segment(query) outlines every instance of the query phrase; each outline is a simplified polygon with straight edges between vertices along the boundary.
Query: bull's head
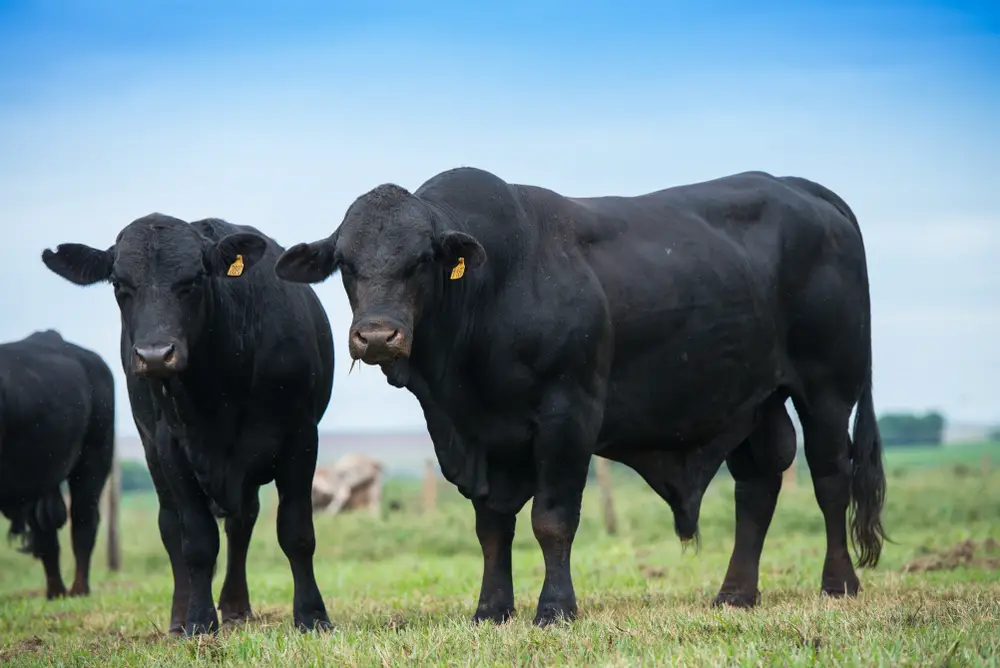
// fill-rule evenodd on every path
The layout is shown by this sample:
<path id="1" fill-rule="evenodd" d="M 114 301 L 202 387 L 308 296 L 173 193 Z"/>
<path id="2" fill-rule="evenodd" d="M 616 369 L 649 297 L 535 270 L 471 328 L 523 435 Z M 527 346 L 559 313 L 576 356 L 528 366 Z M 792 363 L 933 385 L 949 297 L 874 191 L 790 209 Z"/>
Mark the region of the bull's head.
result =
<path id="1" fill-rule="evenodd" d="M 214 280 L 236 280 L 263 256 L 267 242 L 258 235 L 247 233 L 232 234 L 216 242 L 209 240 L 186 222 L 159 214 L 152 214 L 132 222 L 120 232 L 114 245 L 105 251 L 77 243 L 61 244 L 54 251 L 47 249 L 42 253 L 42 261 L 53 272 L 78 285 L 88 285 L 104 281 L 111 282 L 121 312 L 122 326 L 133 346 L 130 352 L 130 371 L 139 376 L 170 376 L 186 369 L 189 349 L 202 333 Z"/>
<path id="2" fill-rule="evenodd" d="M 448 228 L 445 216 L 424 201 L 397 186 L 383 185 L 358 198 L 348 210 L 339 228 L 325 240 L 291 246 L 277 261 L 274 272 L 282 279 L 302 283 L 319 283 L 339 269 L 354 316 L 348 337 L 351 357 L 385 369 L 395 362 L 409 358 L 416 326 L 422 316 L 440 297 L 447 279 L 459 280 L 486 260 L 486 254 L 479 242 L 468 234 Z"/>

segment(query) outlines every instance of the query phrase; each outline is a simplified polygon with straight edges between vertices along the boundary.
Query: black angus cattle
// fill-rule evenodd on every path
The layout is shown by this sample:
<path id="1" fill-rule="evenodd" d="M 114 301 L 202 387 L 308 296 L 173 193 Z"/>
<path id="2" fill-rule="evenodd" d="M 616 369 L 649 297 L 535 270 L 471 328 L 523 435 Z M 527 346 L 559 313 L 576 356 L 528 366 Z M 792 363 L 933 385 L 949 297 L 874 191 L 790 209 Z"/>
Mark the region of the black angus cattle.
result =
<path id="1" fill-rule="evenodd" d="M 476 619 L 506 620 L 513 611 L 511 548 L 516 513 L 533 495 L 532 528 L 544 555 L 545 573 L 535 624 L 577 614 L 569 560 L 592 453 L 632 466 L 669 503 L 680 539 L 695 537 L 704 489 L 725 460 L 736 481 L 736 544 L 717 602 L 751 607 L 757 600 L 759 557 L 781 484 L 781 474 L 795 454 L 795 434 L 784 404 L 790 396 L 804 425 L 805 451 L 828 535 L 821 590 L 833 594 L 855 594 L 860 587 L 848 551 L 847 508 L 861 566 L 876 565 L 884 538 L 880 518 L 885 486 L 871 391 L 870 305 L 865 253 L 857 220 L 844 201 L 826 188 L 804 179 L 751 172 L 633 197 L 572 198 L 538 187 L 511 184 L 479 169 L 461 168 L 435 175 L 414 193 L 387 183 L 358 198 L 330 238 L 289 248 L 275 265 L 278 275 L 293 282 L 319 282 L 339 268 L 354 315 L 349 342 L 352 357 L 382 367 L 390 384 L 410 389 L 422 406 L 443 473 L 473 503 L 485 567 Z M 858 402 L 853 441 L 848 434 L 849 414 Z"/>
<path id="2" fill-rule="evenodd" d="M 98 354 L 69 342 L 54 330 L 45 330 L 13 342 L 0 344 L 0 512 L 11 521 L 10 537 L 21 537 L 21 550 L 41 560 L 46 576 L 46 597 L 51 599 L 68 594 L 60 572 L 60 549 L 57 532 L 70 517 L 72 546 L 76 564 L 75 577 L 69 592 L 70 597 L 90 594 L 90 565 L 99 523 L 99 501 L 113 464 L 115 432 L 114 379 L 108 366 Z M 60 487 L 67 480 L 70 494 L 69 514 Z"/>
<path id="3" fill-rule="evenodd" d="M 246 572 L 247 551 L 259 509 L 259 487 L 273 480 L 278 490 L 277 536 L 294 578 L 294 622 L 300 629 L 329 628 L 329 619 L 312 570 L 315 545 L 310 490 L 319 446 L 317 426 L 331 397 L 334 355 L 331 330 L 324 309 L 311 287 L 278 281 L 272 267 L 283 249 L 256 229 L 211 218 L 190 223 L 154 213 L 128 224 L 107 251 L 70 243 L 42 253 L 47 268 L 79 286 L 109 280 L 121 312 L 121 356 L 133 413 L 160 502 L 159 529 L 173 569 L 174 585 L 170 633 L 195 634 L 218 628 L 218 616 L 212 598 L 211 583 L 219 548 L 219 534 L 215 517 L 224 517 L 229 557 L 218 607 L 224 623 L 251 615 Z"/>

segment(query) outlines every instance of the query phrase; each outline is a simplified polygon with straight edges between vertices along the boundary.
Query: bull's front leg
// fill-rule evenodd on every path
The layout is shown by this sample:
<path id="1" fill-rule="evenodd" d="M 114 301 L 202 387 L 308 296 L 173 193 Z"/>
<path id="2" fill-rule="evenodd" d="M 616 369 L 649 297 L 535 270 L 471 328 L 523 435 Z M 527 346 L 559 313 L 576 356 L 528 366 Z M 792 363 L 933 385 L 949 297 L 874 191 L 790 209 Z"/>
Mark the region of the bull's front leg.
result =
<path id="1" fill-rule="evenodd" d="M 170 526 L 172 518 L 164 512 L 163 499 L 161 495 L 161 531 L 169 553 L 171 547 L 168 540 L 176 540 L 176 531 L 180 534 L 180 554 L 187 577 L 187 611 L 183 634 L 190 636 L 217 632 L 219 628 L 219 619 L 212 595 L 212 579 L 220 545 L 219 528 L 209 508 L 209 503 L 198 483 L 181 445 L 175 438 L 163 437 L 158 444 L 163 454 L 163 463 L 170 468 L 163 471 L 164 482 L 168 484 L 179 525 Z M 175 569 L 175 607 L 177 602 L 177 574 Z"/>
<path id="2" fill-rule="evenodd" d="M 296 627 L 301 631 L 330 630 L 331 623 L 315 578 L 313 562 L 316 544 L 313 521 L 311 491 L 318 449 L 318 433 L 313 426 L 299 437 L 287 451 L 296 453 L 294 457 L 288 457 L 279 464 L 275 481 L 279 499 L 277 518 L 277 532 L 279 544 L 288 559 L 293 577 L 293 617 Z"/>
<path id="3" fill-rule="evenodd" d="M 600 423 L 600 408 L 577 393 L 560 391 L 550 395 L 543 405 L 535 442 L 536 487 L 531 514 L 533 531 L 543 553 L 545 574 L 534 623 L 542 628 L 561 619 L 574 620 L 578 611 L 571 573 L 571 548 L 579 523 L 583 495 L 590 462 L 590 446 L 596 435 L 596 424 Z"/>
<path id="4" fill-rule="evenodd" d="M 189 498 L 184 499 L 180 510 L 183 558 L 187 571 L 190 585 L 185 634 L 190 636 L 219 631 L 219 620 L 212 594 L 212 578 L 220 546 L 218 526 L 204 498 Z"/>
<path id="5" fill-rule="evenodd" d="M 478 606 L 473 620 L 476 624 L 490 619 L 497 624 L 505 622 L 514 614 L 514 598 L 512 574 L 512 544 L 515 532 L 516 514 L 497 512 L 488 508 L 484 500 L 477 500 L 473 502 L 476 515 L 476 532 L 483 554 L 483 572 L 481 590 Z"/>

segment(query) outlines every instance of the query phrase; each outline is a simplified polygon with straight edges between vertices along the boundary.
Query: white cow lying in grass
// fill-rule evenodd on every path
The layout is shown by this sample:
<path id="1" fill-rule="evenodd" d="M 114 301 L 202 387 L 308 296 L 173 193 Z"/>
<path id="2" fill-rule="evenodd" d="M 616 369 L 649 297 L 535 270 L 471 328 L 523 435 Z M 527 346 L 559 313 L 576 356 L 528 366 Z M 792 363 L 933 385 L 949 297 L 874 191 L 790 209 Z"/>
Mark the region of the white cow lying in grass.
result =
<path id="1" fill-rule="evenodd" d="M 334 514 L 352 510 L 367 509 L 373 516 L 380 517 L 383 476 L 383 466 L 377 461 L 364 455 L 351 453 L 343 456 L 330 467 L 316 466 L 312 488 L 312 504 L 314 512 L 322 511 Z"/>

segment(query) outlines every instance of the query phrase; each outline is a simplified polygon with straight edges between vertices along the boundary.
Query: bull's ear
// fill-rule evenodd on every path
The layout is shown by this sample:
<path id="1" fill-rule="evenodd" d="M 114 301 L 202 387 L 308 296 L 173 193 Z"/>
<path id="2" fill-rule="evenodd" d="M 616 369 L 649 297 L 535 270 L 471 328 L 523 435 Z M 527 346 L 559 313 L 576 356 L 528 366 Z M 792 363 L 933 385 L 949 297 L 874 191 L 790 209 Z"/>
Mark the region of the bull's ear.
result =
<path id="1" fill-rule="evenodd" d="M 475 238 L 462 232 L 454 231 L 447 231 L 439 236 L 437 242 L 440 261 L 445 264 L 448 269 L 452 270 L 452 276 L 459 278 L 463 275 L 465 270 L 474 269 L 486 261 L 487 257 L 485 250 Z"/>
<path id="2" fill-rule="evenodd" d="M 260 260 L 267 250 L 267 241 L 257 234 L 240 232 L 228 235 L 217 242 L 207 247 L 204 256 L 204 263 L 207 271 L 212 275 L 239 277 Z"/>
<path id="3" fill-rule="evenodd" d="M 42 253 L 41 260 L 52 272 L 77 285 L 89 285 L 110 279 L 114 261 L 113 252 L 114 247 L 104 250 L 99 250 L 83 244 L 70 243 L 58 245 L 54 252 L 50 249 L 45 249 Z"/>
<path id="4" fill-rule="evenodd" d="M 337 270 L 337 263 L 335 258 L 336 236 L 311 243 L 299 243 L 286 250 L 278 259 L 275 266 L 275 274 L 280 278 L 290 282 L 311 284 L 322 282 L 331 276 Z"/>

